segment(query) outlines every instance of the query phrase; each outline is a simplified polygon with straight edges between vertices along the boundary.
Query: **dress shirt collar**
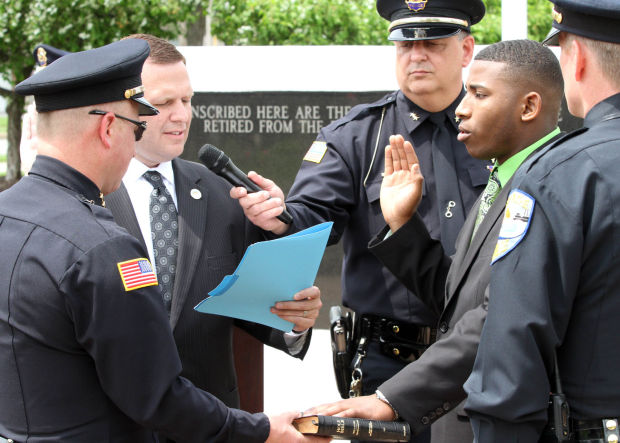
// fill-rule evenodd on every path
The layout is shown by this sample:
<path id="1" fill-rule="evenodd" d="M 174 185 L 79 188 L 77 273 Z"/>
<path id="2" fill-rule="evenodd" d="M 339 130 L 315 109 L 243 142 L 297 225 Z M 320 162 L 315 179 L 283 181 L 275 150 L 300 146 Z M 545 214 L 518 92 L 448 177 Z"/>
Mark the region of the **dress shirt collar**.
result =
<path id="1" fill-rule="evenodd" d="M 165 183 L 171 185 L 174 190 L 174 174 L 171 160 L 161 164 L 154 168 L 150 168 L 135 158 L 132 158 L 127 171 L 123 179 L 125 185 L 129 187 L 133 183 L 143 178 L 142 176 L 146 171 L 151 170 L 159 172 L 163 178 Z"/>
<path id="2" fill-rule="evenodd" d="M 515 154 L 499 166 L 495 161 L 494 168 L 497 168 L 497 176 L 503 188 L 512 177 L 516 171 L 526 158 L 533 152 L 545 143 L 560 133 L 560 129 L 556 127 L 554 130 L 531 145 Z"/>

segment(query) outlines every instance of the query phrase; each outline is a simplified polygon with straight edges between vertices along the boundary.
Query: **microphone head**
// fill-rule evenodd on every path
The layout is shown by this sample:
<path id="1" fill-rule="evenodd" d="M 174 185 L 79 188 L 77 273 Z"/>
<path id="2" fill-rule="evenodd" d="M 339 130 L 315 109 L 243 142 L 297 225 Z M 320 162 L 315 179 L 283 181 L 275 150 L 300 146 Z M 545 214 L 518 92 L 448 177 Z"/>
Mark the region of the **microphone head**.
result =
<path id="1" fill-rule="evenodd" d="M 198 156 L 201 162 L 211 170 L 216 173 L 219 173 L 226 165 L 230 159 L 221 150 L 210 144 L 206 144 L 201 147 L 199 151 Z"/>

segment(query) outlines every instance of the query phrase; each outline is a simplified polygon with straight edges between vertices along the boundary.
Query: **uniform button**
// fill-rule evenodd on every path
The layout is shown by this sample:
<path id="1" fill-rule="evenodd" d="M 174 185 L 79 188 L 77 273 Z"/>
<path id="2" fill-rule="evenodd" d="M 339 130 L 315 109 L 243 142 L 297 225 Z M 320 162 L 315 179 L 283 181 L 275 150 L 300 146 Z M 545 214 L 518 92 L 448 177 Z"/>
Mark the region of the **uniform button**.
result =
<path id="1" fill-rule="evenodd" d="M 435 411 L 435 413 L 438 415 L 436 416 L 441 416 L 444 412 L 445 411 L 441 408 L 437 408 Z"/>
<path id="2" fill-rule="evenodd" d="M 436 416 L 435 412 L 431 411 L 430 410 L 429 416 L 430 420 L 434 420 L 436 417 Z"/>
<path id="3" fill-rule="evenodd" d="M 445 411 L 448 411 L 450 408 L 450 404 L 447 402 L 445 402 L 442 406 Z"/>
<path id="4" fill-rule="evenodd" d="M 399 332 L 399 326 L 397 325 L 393 325 L 392 329 L 395 334 L 398 334 Z"/>
<path id="5" fill-rule="evenodd" d="M 609 434 L 607 441 L 610 443 L 618 443 L 618 436 L 615 434 L 611 434 L 610 436 Z"/>
<path id="6" fill-rule="evenodd" d="M 449 328 L 447 324 L 448 323 L 442 322 L 439 327 L 439 331 L 440 329 L 441 333 L 445 333 L 444 334 L 448 331 Z"/>
<path id="7" fill-rule="evenodd" d="M 421 421 L 423 425 L 428 425 L 430 422 L 429 418 L 427 416 L 423 416 L 421 420 Z"/>
<path id="8" fill-rule="evenodd" d="M 615 430 L 617 426 L 617 424 L 616 420 L 613 420 L 611 419 L 606 421 L 605 425 L 608 430 Z"/>
<path id="9" fill-rule="evenodd" d="M 392 351 L 395 356 L 398 356 L 400 354 L 400 350 L 397 348 L 393 348 L 393 350 Z"/>

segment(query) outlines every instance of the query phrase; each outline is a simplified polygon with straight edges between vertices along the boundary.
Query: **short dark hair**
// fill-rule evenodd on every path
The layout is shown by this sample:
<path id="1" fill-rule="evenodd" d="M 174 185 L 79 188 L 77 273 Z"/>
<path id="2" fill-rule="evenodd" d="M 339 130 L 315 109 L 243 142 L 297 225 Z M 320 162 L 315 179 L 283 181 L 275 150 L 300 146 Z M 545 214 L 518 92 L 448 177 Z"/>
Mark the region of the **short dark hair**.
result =
<path id="1" fill-rule="evenodd" d="M 548 98 L 551 105 L 556 105 L 559 113 L 563 92 L 564 84 L 559 61 L 552 51 L 541 43 L 531 40 L 523 39 L 502 41 L 488 46 L 481 50 L 475 57 L 474 61 L 487 61 L 505 63 L 507 66 L 505 72 L 507 77 L 516 83 L 539 93 L 543 98 Z"/>
<path id="2" fill-rule="evenodd" d="M 148 60 L 156 64 L 171 64 L 181 61 L 185 64 L 187 59 L 178 51 L 174 45 L 166 40 L 150 34 L 132 34 L 124 38 L 125 39 L 132 38 L 145 40 L 150 45 L 150 52 Z"/>

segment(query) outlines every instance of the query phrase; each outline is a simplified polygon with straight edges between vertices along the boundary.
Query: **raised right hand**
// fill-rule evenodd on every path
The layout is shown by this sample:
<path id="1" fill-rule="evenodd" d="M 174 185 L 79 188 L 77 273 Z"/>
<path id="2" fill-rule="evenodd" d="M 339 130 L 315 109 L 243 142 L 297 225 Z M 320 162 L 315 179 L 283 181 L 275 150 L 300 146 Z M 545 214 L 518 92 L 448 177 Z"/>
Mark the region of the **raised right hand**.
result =
<path id="1" fill-rule="evenodd" d="M 423 183 L 424 179 L 420 171 L 419 162 L 412 145 L 409 141 L 405 141 L 401 135 L 392 135 L 389 140 L 391 144 L 385 148 L 385 170 L 380 193 L 380 202 L 383 216 L 393 233 L 410 219 L 416 211 L 422 198 Z"/>

